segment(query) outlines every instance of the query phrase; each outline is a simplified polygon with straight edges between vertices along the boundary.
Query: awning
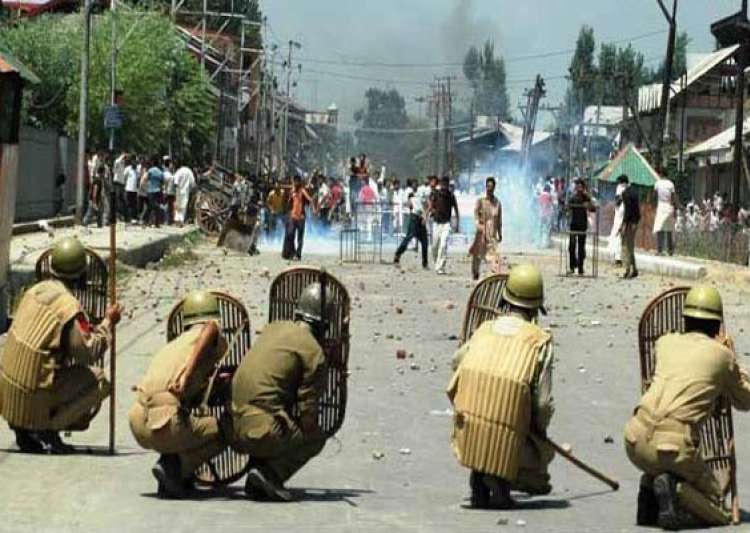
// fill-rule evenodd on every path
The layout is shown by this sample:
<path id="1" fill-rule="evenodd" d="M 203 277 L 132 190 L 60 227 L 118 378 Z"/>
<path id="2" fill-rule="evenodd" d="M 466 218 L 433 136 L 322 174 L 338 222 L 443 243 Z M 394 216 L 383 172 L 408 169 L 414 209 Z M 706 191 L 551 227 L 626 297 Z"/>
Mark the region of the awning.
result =
<path id="1" fill-rule="evenodd" d="M 654 169 L 631 142 L 614 157 L 605 168 L 598 172 L 594 177 L 597 181 L 603 181 L 612 183 L 616 182 L 618 177 L 623 174 L 627 175 L 631 184 L 652 188 L 659 177 L 658 173 Z"/>

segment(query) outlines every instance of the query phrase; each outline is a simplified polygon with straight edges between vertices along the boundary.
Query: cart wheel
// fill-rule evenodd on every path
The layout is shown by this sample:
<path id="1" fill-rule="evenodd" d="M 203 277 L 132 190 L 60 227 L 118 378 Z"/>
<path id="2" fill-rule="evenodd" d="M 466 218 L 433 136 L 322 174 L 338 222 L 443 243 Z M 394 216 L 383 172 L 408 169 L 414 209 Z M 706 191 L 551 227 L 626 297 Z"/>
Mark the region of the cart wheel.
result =
<path id="1" fill-rule="evenodd" d="M 211 193 L 201 192 L 198 196 L 196 203 L 197 224 L 204 234 L 214 237 L 219 237 L 227 218 L 228 208 L 228 203 L 226 199 L 221 196 Z"/>

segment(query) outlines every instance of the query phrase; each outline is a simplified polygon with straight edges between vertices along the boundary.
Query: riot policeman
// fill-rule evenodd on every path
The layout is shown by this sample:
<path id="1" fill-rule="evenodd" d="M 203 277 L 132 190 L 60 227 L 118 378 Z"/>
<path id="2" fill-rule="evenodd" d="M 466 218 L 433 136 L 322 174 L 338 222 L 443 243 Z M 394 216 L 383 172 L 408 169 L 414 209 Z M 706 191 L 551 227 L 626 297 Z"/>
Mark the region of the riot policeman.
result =
<path id="1" fill-rule="evenodd" d="M 122 308 L 118 305 L 109 306 L 101 324 L 93 325 L 76 298 L 72 295 L 71 289 L 86 283 L 86 250 L 79 240 L 71 237 L 63 239 L 54 245 L 51 254 L 51 272 L 54 278 L 36 284 L 25 292 L 15 315 L 0 363 L 0 412 L 16 435 L 16 441 L 21 451 L 35 453 L 67 453 L 73 451 L 72 447 L 63 443 L 59 435 L 59 431 L 84 431 L 98 412 L 103 401 L 110 394 L 110 385 L 102 369 L 94 365 L 106 351 L 112 327 L 119 322 Z"/>
<path id="2" fill-rule="evenodd" d="M 250 499 L 268 499 L 276 501 L 290 501 L 294 498 L 284 486 L 285 482 L 323 449 L 326 440 L 318 425 L 318 401 L 326 368 L 326 360 L 321 344 L 331 307 L 322 303 L 320 283 L 313 283 L 304 290 L 296 305 L 294 321 L 280 321 L 269 324 L 241 363 L 233 379 L 231 407 L 234 436 L 232 445 L 238 452 L 250 454 L 254 466 L 247 475 L 245 490 Z"/>
<path id="3" fill-rule="evenodd" d="M 551 394 L 552 372 L 552 337 L 535 323 L 539 312 L 545 313 L 542 273 L 533 265 L 523 264 L 512 269 L 501 296 L 508 313 L 483 324 L 459 350 L 454 357 L 454 374 L 446 392 L 455 409 L 452 447 L 459 462 L 471 470 L 470 481 L 472 507 L 506 509 L 514 505 L 510 492 L 515 490 L 534 495 L 548 494 L 551 490 L 547 468 L 555 453 L 543 440 L 554 409 Z"/>
<path id="4" fill-rule="evenodd" d="M 685 333 L 674 333 L 662 336 L 657 342 L 655 355 L 656 365 L 652 382 L 625 428 L 625 448 L 630 461 L 643 472 L 638 500 L 637 521 L 639 525 L 656 525 L 671 530 L 700 525 L 727 525 L 730 517 L 719 504 L 728 480 L 719 480 L 702 459 L 699 449 L 698 427 L 713 411 L 716 400 L 724 394 L 728 397 L 733 407 L 745 411 L 750 410 L 750 380 L 746 371 L 738 365 L 733 351 L 719 340 L 723 318 L 723 303 L 718 290 L 707 287 L 696 287 L 689 292 L 684 303 Z"/>
<path id="5" fill-rule="evenodd" d="M 209 292 L 196 291 L 186 297 L 183 307 L 184 332 L 157 352 L 140 384 L 135 388 L 136 401 L 129 412 L 130 427 L 135 439 L 142 447 L 160 452 L 161 456 L 151 470 L 158 483 L 158 495 L 169 498 L 182 498 L 192 485 L 193 474 L 199 466 L 221 452 L 227 446 L 226 431 L 215 417 L 192 414 L 191 410 L 208 400 L 207 388 L 217 365 L 227 352 L 228 346 L 219 329 L 220 308 L 217 298 Z"/>

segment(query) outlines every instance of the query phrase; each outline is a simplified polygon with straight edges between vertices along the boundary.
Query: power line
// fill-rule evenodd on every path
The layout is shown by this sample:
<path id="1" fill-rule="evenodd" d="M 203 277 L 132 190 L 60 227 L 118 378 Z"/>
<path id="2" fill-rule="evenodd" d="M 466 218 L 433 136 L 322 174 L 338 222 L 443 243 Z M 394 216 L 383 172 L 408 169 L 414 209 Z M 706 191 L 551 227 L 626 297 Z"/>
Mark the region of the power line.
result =
<path id="1" fill-rule="evenodd" d="M 459 67 L 463 66 L 463 62 L 407 63 L 395 63 L 379 61 L 361 61 L 326 59 L 302 57 L 301 60 L 312 64 L 333 65 L 357 67 L 404 68 L 428 68 Z M 557 50 L 525 55 L 507 57 L 502 59 L 507 63 L 533 60 L 568 55 L 575 52 L 575 48 L 569 49 Z M 618 44 L 626 42 L 631 42 L 665 34 L 667 30 L 658 30 L 630 37 L 618 39 L 610 41 L 602 41 L 602 43 L 613 44 Z M 532 78 L 531 82 L 536 81 Z"/>

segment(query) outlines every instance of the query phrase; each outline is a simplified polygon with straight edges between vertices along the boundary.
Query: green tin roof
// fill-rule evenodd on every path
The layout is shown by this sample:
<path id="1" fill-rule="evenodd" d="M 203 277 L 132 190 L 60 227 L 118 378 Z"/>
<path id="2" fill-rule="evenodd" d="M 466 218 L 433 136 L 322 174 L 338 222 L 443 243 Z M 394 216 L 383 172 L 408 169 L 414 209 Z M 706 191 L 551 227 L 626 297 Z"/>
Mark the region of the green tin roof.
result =
<path id="1" fill-rule="evenodd" d="M 629 177 L 630 183 L 649 188 L 653 187 L 659 177 L 657 173 L 632 143 L 623 148 L 608 165 L 598 172 L 594 177 L 596 180 L 614 183 L 620 175 L 625 174 Z"/>
<path id="2" fill-rule="evenodd" d="M 3 42 L 0 42 L 0 74 L 16 72 L 26 81 L 30 83 L 37 84 L 42 81 L 27 67 L 13 55 Z"/>

